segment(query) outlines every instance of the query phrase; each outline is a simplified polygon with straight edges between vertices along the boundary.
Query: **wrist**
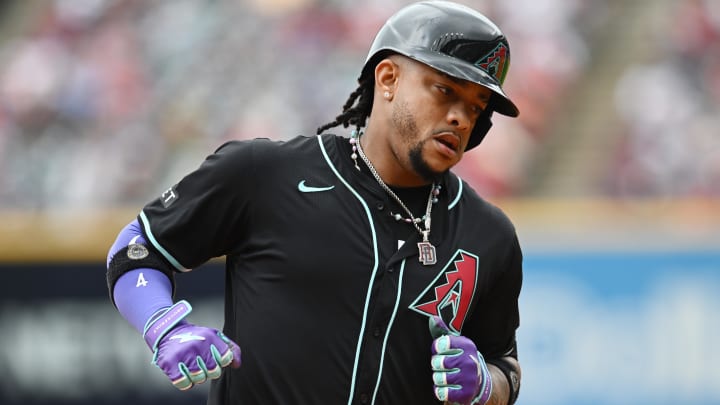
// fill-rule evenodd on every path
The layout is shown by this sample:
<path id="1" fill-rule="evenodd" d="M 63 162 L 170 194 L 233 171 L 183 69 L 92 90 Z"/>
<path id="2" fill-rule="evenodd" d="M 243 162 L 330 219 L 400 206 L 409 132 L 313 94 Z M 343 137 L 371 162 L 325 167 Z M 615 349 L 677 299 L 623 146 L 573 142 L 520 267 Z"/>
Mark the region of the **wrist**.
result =
<path id="1" fill-rule="evenodd" d="M 146 343 L 154 352 L 159 342 L 168 332 L 177 326 L 186 322 L 184 319 L 191 313 L 192 309 L 191 305 L 186 300 L 181 300 L 169 307 L 160 310 L 151 316 L 148 320 L 143 331 L 143 337 Z"/>
<path id="2" fill-rule="evenodd" d="M 487 404 L 490 399 L 492 395 L 493 387 L 493 382 L 491 374 L 483 357 L 481 353 L 478 350 L 479 368 L 478 372 L 480 379 L 478 383 L 478 393 L 471 403 L 471 405 L 483 405 Z"/>
<path id="3" fill-rule="evenodd" d="M 516 359 L 511 356 L 498 358 L 493 359 L 487 364 L 493 375 L 493 381 L 496 382 L 495 387 L 494 399 L 497 404 L 504 405 L 513 405 L 517 400 L 520 387 L 520 370 Z"/>

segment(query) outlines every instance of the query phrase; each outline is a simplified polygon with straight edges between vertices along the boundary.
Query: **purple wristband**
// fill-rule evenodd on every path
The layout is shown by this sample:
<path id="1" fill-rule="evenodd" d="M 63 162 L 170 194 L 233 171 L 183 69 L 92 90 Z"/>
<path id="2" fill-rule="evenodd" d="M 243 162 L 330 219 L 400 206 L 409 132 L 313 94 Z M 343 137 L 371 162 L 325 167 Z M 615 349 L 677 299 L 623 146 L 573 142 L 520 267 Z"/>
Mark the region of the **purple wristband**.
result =
<path id="1" fill-rule="evenodd" d="M 478 356 L 480 360 L 480 366 L 482 369 L 482 373 L 483 379 L 480 385 L 480 391 L 475 399 L 472 404 L 482 405 L 486 404 L 489 400 L 491 396 L 493 387 L 491 375 L 482 355 L 478 350 Z"/>
<path id="2" fill-rule="evenodd" d="M 146 323 L 152 316 L 160 311 L 173 305 L 172 296 L 172 285 L 167 276 L 158 270 L 150 269 L 134 269 L 124 274 L 117 280 L 113 292 L 115 303 L 122 316 L 139 332 L 143 334 Z"/>
<path id="3" fill-rule="evenodd" d="M 154 351 L 157 347 L 159 340 L 171 329 L 183 320 L 192 310 L 192 308 L 188 302 L 184 300 L 181 300 L 166 310 L 164 310 L 152 317 L 148 322 L 148 324 L 143 334 L 145 341 L 150 348 Z"/>

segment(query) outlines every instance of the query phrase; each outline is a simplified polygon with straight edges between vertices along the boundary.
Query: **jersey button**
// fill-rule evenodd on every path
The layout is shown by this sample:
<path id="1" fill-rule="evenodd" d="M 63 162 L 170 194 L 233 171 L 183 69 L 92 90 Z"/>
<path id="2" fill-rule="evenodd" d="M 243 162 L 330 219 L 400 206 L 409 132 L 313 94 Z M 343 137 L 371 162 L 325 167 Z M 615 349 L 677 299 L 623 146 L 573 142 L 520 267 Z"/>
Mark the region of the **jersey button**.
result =
<path id="1" fill-rule="evenodd" d="M 373 336 L 376 337 L 380 337 L 380 336 L 382 332 L 380 328 L 379 327 L 375 327 L 373 331 Z"/>
<path id="2" fill-rule="evenodd" d="M 360 400 L 361 404 L 365 404 L 369 403 L 369 395 L 365 393 L 362 393 L 360 396 Z"/>
<path id="3" fill-rule="evenodd" d="M 376 203 L 376 207 L 379 211 L 383 211 L 385 207 L 383 202 L 378 202 Z"/>

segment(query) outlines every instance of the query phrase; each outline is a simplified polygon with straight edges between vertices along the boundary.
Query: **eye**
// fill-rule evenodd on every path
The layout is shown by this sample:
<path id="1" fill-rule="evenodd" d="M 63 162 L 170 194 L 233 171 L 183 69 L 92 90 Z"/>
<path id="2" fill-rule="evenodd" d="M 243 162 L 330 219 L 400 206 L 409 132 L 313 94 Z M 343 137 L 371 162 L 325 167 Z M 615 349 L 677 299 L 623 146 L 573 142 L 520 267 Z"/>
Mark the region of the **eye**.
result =
<path id="1" fill-rule="evenodd" d="M 436 85 L 437 89 L 442 93 L 446 95 L 448 95 L 452 94 L 452 89 L 444 85 L 440 84 Z"/>

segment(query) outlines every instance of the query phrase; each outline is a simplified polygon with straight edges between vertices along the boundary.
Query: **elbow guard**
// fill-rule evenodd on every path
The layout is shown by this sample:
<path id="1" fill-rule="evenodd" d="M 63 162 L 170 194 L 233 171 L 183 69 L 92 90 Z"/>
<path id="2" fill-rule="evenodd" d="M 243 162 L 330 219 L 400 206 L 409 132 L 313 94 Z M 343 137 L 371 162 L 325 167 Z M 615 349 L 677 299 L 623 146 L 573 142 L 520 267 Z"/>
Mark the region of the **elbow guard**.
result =
<path id="1" fill-rule="evenodd" d="M 508 382 L 509 388 L 509 397 L 508 404 L 511 405 L 515 403 L 519 395 L 521 378 L 521 371 L 517 359 L 517 345 L 515 340 L 513 340 L 512 348 L 504 357 L 494 358 L 487 361 L 487 363 L 496 366 L 505 376 Z"/>
<path id="2" fill-rule="evenodd" d="M 136 218 L 120 232 L 109 252 L 107 260 L 107 270 L 106 277 L 110 298 L 115 306 L 113 294 L 115 284 L 120 277 L 129 271 L 140 268 L 148 268 L 157 270 L 165 274 L 171 282 L 172 286 L 173 294 L 175 289 L 173 266 L 150 244 L 146 241 L 142 233 L 140 225 Z"/>

